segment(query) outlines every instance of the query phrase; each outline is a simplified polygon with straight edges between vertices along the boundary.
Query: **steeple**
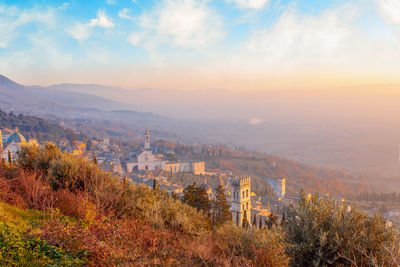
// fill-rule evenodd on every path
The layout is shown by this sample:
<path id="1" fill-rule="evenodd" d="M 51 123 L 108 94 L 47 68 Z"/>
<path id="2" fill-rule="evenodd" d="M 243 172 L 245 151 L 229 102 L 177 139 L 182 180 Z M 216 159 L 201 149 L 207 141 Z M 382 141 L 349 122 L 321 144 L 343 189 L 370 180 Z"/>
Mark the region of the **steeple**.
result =
<path id="1" fill-rule="evenodd" d="M 144 149 L 146 150 L 150 150 L 150 136 L 149 131 L 150 130 L 146 129 L 145 134 L 145 138 Z"/>

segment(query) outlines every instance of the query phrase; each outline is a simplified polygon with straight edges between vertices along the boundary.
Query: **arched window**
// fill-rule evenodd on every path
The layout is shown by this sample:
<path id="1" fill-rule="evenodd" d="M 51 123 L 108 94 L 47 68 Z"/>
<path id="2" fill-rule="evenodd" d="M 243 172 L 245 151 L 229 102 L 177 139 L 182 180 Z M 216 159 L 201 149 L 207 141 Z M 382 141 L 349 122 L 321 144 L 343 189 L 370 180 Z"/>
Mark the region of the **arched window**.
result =
<path id="1" fill-rule="evenodd" d="M 242 198 L 245 198 L 245 191 L 243 191 L 242 194 Z"/>
<path id="2" fill-rule="evenodd" d="M 249 203 L 247 201 L 246 206 L 247 211 L 249 208 Z"/>
<path id="3" fill-rule="evenodd" d="M 248 190 L 246 190 L 246 197 L 250 196 L 248 194 Z"/>
<path id="4" fill-rule="evenodd" d="M 242 210 L 246 209 L 245 208 L 244 203 L 242 206 Z"/>

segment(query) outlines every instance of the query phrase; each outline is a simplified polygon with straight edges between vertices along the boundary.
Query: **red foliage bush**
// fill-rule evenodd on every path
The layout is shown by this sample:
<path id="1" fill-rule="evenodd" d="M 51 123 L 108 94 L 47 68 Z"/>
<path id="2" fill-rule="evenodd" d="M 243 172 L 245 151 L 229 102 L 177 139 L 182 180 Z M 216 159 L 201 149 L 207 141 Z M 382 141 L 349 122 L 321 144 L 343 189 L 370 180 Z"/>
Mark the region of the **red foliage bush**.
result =
<path id="1" fill-rule="evenodd" d="M 135 266 L 152 265 L 182 264 L 183 249 L 181 244 L 182 238 L 170 232 L 153 229 L 148 225 L 133 219 L 118 220 L 101 218 L 103 219 L 97 219 L 87 227 L 78 223 L 68 222 L 62 222 L 58 219 L 49 220 L 43 225 L 40 237 L 54 245 L 60 246 L 64 248 L 68 251 L 88 251 L 87 261 L 89 266 L 98 266 L 125 265 L 134 264 Z"/>
<path id="2" fill-rule="evenodd" d="M 92 222 L 98 213 L 95 206 L 88 195 L 84 193 L 79 191 L 73 194 L 71 191 L 64 189 L 65 190 L 60 190 L 54 193 L 54 197 L 55 201 L 54 204 L 54 208 L 58 208 L 62 214 L 72 217 L 81 219 L 86 222 Z"/>
<path id="3" fill-rule="evenodd" d="M 2 177 L 0 179 L 0 201 L 5 202 L 14 206 L 16 206 L 20 208 L 25 208 L 28 206 L 27 205 L 23 197 L 17 193 L 12 190 L 12 181 L 9 180 Z"/>
<path id="4" fill-rule="evenodd" d="M 22 197 L 29 208 L 43 210 L 52 209 L 54 201 L 54 197 L 53 192 L 50 186 L 38 175 L 26 172 L 21 172 L 18 178 L 11 180 L 13 191 Z"/>

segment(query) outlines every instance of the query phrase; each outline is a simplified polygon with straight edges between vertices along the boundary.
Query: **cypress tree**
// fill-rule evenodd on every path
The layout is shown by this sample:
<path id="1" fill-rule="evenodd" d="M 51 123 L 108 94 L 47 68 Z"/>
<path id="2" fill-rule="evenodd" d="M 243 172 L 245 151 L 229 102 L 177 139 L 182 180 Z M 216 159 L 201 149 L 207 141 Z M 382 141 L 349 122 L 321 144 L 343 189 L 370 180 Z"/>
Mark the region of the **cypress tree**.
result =
<path id="1" fill-rule="evenodd" d="M 239 220 L 239 214 L 237 211 L 236 216 L 236 224 L 238 227 L 240 223 Z"/>
<path id="2" fill-rule="evenodd" d="M 247 212 L 245 209 L 242 222 L 242 226 L 243 228 L 247 228 L 249 227 L 249 223 L 247 219 Z"/>
<path id="3" fill-rule="evenodd" d="M 222 185 L 218 185 L 216 189 L 216 194 L 215 199 L 212 204 L 213 204 L 213 208 L 214 222 L 217 224 L 224 224 L 224 223 L 232 220 L 232 217 L 229 205 L 228 204 L 225 194 L 224 189 Z"/>
<path id="4" fill-rule="evenodd" d="M 156 190 L 157 185 L 156 178 L 154 178 L 153 183 L 153 190 Z"/>
<path id="5" fill-rule="evenodd" d="M 283 212 L 282 218 L 281 221 L 281 225 L 283 228 L 286 224 L 286 212 Z"/>
<path id="6" fill-rule="evenodd" d="M 95 155 L 93 159 L 93 164 L 97 166 L 98 164 L 97 158 Z"/>
<path id="7" fill-rule="evenodd" d="M 262 218 L 260 215 L 259 220 L 259 229 L 262 229 Z"/>
<path id="8" fill-rule="evenodd" d="M 253 219 L 253 228 L 257 228 L 256 215 L 257 214 L 254 214 Z"/>
<path id="9" fill-rule="evenodd" d="M 11 153 L 9 149 L 8 151 L 8 162 L 10 165 L 11 167 L 13 164 Z"/>

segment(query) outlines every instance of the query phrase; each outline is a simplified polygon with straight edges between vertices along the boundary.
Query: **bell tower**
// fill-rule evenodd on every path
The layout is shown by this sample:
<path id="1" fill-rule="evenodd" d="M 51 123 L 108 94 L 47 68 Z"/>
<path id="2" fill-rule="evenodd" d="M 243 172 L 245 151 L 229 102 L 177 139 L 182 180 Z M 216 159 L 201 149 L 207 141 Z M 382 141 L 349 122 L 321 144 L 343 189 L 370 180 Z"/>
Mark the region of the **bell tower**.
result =
<path id="1" fill-rule="evenodd" d="M 231 209 L 233 220 L 236 225 L 242 225 L 243 217 L 246 213 L 246 220 L 251 224 L 251 178 L 249 177 L 239 176 L 237 177 L 231 178 L 230 182 L 231 188 Z"/>
<path id="2" fill-rule="evenodd" d="M 149 131 L 147 128 L 145 132 L 145 136 L 144 149 L 146 150 L 150 150 L 150 136 Z"/>

